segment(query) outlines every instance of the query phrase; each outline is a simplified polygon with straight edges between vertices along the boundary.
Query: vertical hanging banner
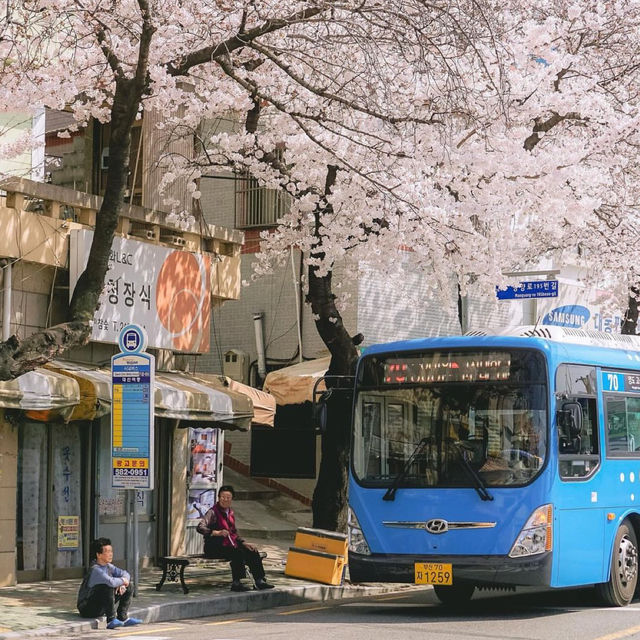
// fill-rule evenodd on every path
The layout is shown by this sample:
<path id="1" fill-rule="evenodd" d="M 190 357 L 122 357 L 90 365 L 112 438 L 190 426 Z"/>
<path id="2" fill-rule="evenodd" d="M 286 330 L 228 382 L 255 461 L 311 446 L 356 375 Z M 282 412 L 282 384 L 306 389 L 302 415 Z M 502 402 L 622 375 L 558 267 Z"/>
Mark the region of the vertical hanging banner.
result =
<path id="1" fill-rule="evenodd" d="M 147 336 L 143 328 L 136 325 L 127 325 L 120 331 L 119 342 L 121 353 L 114 355 L 111 360 L 112 396 L 111 429 L 112 487 L 117 488 L 145 490 L 153 489 L 154 470 L 153 465 L 154 441 L 154 387 L 155 357 L 145 352 L 147 345 Z"/>

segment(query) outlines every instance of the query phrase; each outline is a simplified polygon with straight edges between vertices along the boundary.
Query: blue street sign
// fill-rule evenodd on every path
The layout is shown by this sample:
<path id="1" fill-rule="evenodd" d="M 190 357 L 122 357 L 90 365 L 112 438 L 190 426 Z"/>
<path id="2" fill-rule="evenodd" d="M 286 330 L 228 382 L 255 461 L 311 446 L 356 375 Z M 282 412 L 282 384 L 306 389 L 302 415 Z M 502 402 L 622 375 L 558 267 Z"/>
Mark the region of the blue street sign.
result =
<path id="1" fill-rule="evenodd" d="M 499 300 L 530 299 L 531 298 L 549 298 L 558 296 L 558 280 L 539 280 L 537 281 L 520 282 L 519 286 L 509 286 L 504 289 L 496 288 L 496 295 Z"/>

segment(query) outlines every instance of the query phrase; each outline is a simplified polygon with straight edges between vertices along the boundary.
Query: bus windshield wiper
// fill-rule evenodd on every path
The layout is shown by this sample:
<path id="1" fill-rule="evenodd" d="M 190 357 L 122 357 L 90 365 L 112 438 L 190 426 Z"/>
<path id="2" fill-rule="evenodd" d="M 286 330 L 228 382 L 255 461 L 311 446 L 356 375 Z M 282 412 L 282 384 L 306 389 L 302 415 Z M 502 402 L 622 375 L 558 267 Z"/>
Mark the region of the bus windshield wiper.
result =
<path id="1" fill-rule="evenodd" d="M 463 465 L 463 468 L 472 482 L 474 488 L 483 501 L 492 501 L 494 498 L 488 491 L 484 483 L 478 473 L 473 468 L 462 449 L 464 445 L 461 441 L 453 442 L 453 446 L 459 457 Z"/>
<path id="2" fill-rule="evenodd" d="M 387 490 L 383 497 L 383 500 L 388 501 L 393 501 L 395 498 L 395 494 L 402 480 L 405 479 L 414 460 L 422 451 L 430 439 L 427 437 L 423 437 L 420 441 L 405 464 L 404 468 L 402 470 L 396 477 L 392 485 Z"/>

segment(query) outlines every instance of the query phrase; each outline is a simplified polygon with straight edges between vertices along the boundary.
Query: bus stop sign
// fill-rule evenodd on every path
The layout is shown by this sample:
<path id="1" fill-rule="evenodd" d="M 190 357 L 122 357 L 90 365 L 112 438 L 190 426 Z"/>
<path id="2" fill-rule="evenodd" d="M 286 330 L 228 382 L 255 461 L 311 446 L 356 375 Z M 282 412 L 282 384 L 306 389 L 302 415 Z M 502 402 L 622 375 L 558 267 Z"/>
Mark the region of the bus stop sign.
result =
<path id="1" fill-rule="evenodd" d="M 128 325 L 122 329 L 119 338 L 121 352 L 111 358 L 112 399 L 111 428 L 112 487 L 117 488 L 145 490 L 152 490 L 154 474 L 153 462 L 154 444 L 154 387 L 155 357 L 144 352 L 147 344 L 147 337 L 143 328 L 136 325 Z"/>

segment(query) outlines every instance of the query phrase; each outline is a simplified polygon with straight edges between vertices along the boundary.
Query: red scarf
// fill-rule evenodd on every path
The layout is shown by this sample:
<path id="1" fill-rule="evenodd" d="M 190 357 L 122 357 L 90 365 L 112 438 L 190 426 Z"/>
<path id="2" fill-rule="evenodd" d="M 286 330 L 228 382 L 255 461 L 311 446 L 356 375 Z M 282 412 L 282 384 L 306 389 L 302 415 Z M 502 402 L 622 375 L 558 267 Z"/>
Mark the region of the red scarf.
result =
<path id="1" fill-rule="evenodd" d="M 213 508 L 219 528 L 228 530 L 230 535 L 223 538 L 222 545 L 228 547 L 237 547 L 238 536 L 235 524 L 235 519 L 233 511 L 230 507 L 227 514 L 225 511 L 217 502 Z"/>

